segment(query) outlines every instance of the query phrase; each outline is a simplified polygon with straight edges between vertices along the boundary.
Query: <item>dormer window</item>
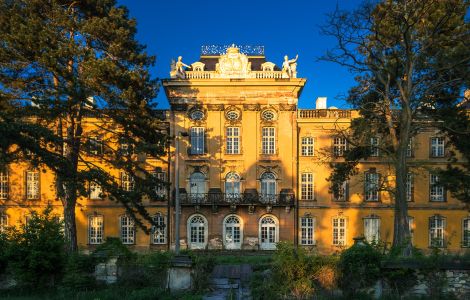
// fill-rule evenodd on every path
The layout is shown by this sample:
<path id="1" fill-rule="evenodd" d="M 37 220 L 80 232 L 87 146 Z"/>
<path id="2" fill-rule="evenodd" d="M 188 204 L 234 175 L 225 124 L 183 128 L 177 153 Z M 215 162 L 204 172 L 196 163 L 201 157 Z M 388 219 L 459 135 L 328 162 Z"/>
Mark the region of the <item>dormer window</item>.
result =
<path id="1" fill-rule="evenodd" d="M 196 62 L 192 64 L 191 65 L 192 71 L 199 72 L 203 72 L 204 70 L 205 64 L 201 62 Z"/>
<path id="2" fill-rule="evenodd" d="M 266 62 L 261 65 L 261 67 L 262 71 L 266 72 L 270 72 L 274 71 L 275 64 L 271 62 Z"/>

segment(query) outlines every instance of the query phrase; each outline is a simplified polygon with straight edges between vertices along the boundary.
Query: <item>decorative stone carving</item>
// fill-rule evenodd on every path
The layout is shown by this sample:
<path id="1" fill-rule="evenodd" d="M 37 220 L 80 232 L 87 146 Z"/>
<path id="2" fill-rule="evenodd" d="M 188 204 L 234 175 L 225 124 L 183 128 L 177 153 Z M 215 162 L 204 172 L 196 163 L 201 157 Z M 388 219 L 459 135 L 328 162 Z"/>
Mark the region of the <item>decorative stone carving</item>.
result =
<path id="1" fill-rule="evenodd" d="M 221 239 L 219 237 L 215 237 L 215 238 L 209 240 L 208 249 L 211 250 L 221 250 L 223 248 L 223 244 Z"/>
<path id="2" fill-rule="evenodd" d="M 244 238 L 243 249 L 246 250 L 258 250 L 259 243 L 259 239 L 256 237 L 246 237 Z"/>
<path id="3" fill-rule="evenodd" d="M 293 104 L 286 104 L 282 103 L 280 104 L 279 105 L 279 110 L 282 111 L 296 111 L 297 109 L 297 105 Z"/>
<path id="4" fill-rule="evenodd" d="M 210 111 L 223 111 L 224 109 L 224 105 L 222 104 L 207 104 L 207 109 Z"/>
<path id="5" fill-rule="evenodd" d="M 291 59 L 290 61 L 287 55 L 284 56 L 284 61 L 282 65 L 282 72 L 284 73 L 290 78 L 296 78 L 296 70 L 298 55 L 296 55 L 295 59 Z M 284 78 L 284 74 L 283 75 Z"/>
<path id="6" fill-rule="evenodd" d="M 259 104 L 243 104 L 243 109 L 246 111 L 260 111 L 261 109 Z"/>
<path id="7" fill-rule="evenodd" d="M 226 54 L 220 56 L 219 61 L 216 65 L 216 72 L 220 74 L 220 78 L 246 78 L 251 70 L 251 64 L 248 60 L 248 57 L 240 52 L 238 48 L 234 44 L 233 46 L 228 48 Z"/>
<path id="8" fill-rule="evenodd" d="M 182 56 L 179 56 L 177 61 L 172 60 L 171 65 L 170 77 L 173 78 L 178 78 L 183 79 L 186 77 L 186 73 L 184 68 L 190 68 L 192 67 L 182 62 Z"/>

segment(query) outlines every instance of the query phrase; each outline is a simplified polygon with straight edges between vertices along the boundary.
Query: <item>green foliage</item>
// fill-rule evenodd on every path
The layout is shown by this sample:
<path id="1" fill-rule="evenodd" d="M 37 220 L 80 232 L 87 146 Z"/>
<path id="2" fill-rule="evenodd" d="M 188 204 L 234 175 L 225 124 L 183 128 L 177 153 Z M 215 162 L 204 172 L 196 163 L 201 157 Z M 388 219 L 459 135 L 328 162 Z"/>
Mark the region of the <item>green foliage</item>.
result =
<path id="1" fill-rule="evenodd" d="M 196 292 L 202 292 L 207 290 L 210 284 L 210 275 L 215 265 L 215 257 L 210 253 L 202 255 L 191 252 L 190 255 L 193 262 L 193 290 Z"/>
<path id="2" fill-rule="evenodd" d="M 92 254 L 94 256 L 102 262 L 106 261 L 112 257 L 118 257 L 120 261 L 124 261 L 132 259 L 136 257 L 134 253 L 129 250 L 127 246 L 125 246 L 119 238 L 113 237 L 107 237 L 104 243 L 98 245 Z"/>
<path id="3" fill-rule="evenodd" d="M 93 274 L 97 260 L 92 256 L 75 253 L 68 257 L 67 263 L 65 267 L 65 270 L 61 286 L 64 291 L 71 292 L 81 291 L 86 290 L 90 290 L 96 287 L 96 281 Z"/>
<path id="4" fill-rule="evenodd" d="M 339 264 L 339 268 L 341 275 L 339 285 L 346 295 L 353 295 L 357 291 L 371 287 L 380 278 L 381 272 L 381 263 L 382 257 L 381 253 L 368 244 L 356 244 L 341 253 Z"/>
<path id="5" fill-rule="evenodd" d="M 23 224 L 20 228 L 12 227 L 8 228 L 6 246 L 4 250 L 8 265 L 8 269 L 19 283 L 19 284 L 31 287 L 35 289 L 44 288 L 55 285 L 60 278 L 63 272 L 65 260 L 64 249 L 63 228 L 63 224 L 57 216 L 53 215 L 51 207 L 47 207 L 41 215 L 33 211 L 27 224 Z"/>
<path id="6" fill-rule="evenodd" d="M 152 286 L 161 288 L 165 288 L 167 276 L 167 271 L 170 264 L 172 255 L 168 252 L 156 252 L 150 254 L 140 255 L 133 259 L 120 264 L 121 274 L 119 278 L 118 286 L 137 288 Z"/>

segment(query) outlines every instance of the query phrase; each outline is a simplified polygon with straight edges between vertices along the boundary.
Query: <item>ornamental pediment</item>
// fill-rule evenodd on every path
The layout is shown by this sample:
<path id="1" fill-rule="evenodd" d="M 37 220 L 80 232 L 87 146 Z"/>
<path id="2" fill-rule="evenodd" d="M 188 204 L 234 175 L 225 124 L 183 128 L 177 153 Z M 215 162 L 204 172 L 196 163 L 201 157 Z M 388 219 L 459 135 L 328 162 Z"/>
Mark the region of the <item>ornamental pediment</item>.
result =
<path id="1" fill-rule="evenodd" d="M 216 66 L 216 73 L 218 73 L 220 78 L 245 78 L 249 77 L 249 72 L 251 72 L 251 64 L 248 60 L 248 57 L 244 54 L 240 53 L 238 48 L 233 46 L 233 47 L 228 48 L 226 54 L 221 55 Z"/>

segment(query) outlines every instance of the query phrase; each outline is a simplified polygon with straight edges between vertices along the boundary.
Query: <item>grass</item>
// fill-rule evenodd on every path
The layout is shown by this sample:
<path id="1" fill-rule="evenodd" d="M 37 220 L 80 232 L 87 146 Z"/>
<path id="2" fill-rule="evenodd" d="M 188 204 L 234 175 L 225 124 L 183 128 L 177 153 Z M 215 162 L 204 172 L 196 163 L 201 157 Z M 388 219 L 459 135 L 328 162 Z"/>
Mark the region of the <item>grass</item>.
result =
<path id="1" fill-rule="evenodd" d="M 126 289 L 115 286 L 111 286 L 106 288 L 98 290 L 89 291 L 71 292 L 51 291 L 33 294 L 20 290 L 2 291 L 0 299 L 17 300 L 65 300 L 87 300 L 91 299 L 96 300 L 112 300 L 116 299 L 125 300 L 144 300 L 148 299 L 171 300 L 201 300 L 203 295 L 194 295 L 193 293 L 189 292 L 178 294 L 172 294 L 159 288 L 150 287 L 135 289 L 126 288 Z"/>

